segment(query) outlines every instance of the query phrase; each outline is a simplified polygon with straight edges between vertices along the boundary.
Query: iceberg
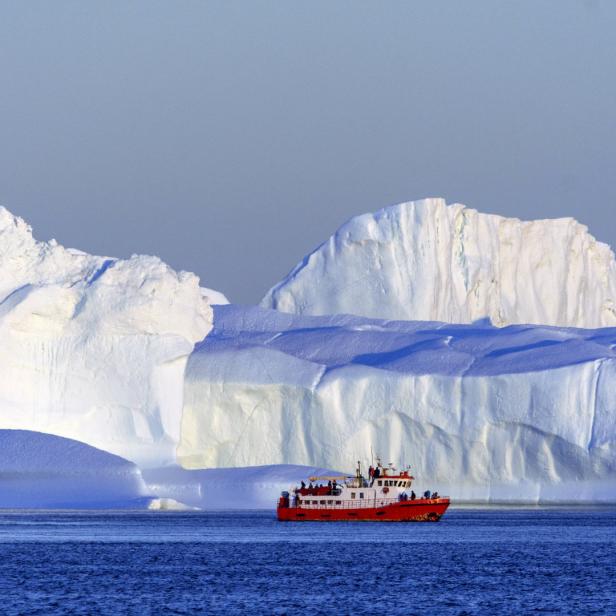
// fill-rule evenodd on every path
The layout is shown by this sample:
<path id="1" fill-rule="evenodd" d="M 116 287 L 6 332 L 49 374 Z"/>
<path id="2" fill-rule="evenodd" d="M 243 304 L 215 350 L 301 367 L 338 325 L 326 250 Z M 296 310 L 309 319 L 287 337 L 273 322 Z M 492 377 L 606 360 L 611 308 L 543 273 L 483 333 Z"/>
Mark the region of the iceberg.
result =
<path id="1" fill-rule="evenodd" d="M 32 431 L 16 430 L 0 430 L 0 509 L 117 509 L 167 511 L 250 509 L 273 509 L 281 491 L 286 490 L 307 476 L 329 474 L 334 472 L 323 468 L 277 465 L 261 467 L 187 470 L 175 465 L 154 469 L 141 470 L 133 463 L 75 440 Z"/>
<path id="2" fill-rule="evenodd" d="M 30 431 L 12 430 L 0 430 L 0 507 L 14 509 L 20 508 L 107 509 L 145 509 L 151 504 L 152 499 L 136 465 L 119 457 L 70 439 Z"/>
<path id="3" fill-rule="evenodd" d="M 356 460 L 379 454 L 384 462 L 409 462 L 422 487 L 437 490 L 459 500 L 482 502 L 616 501 L 616 408 L 612 397 L 616 382 L 616 328 L 587 329 L 524 325 L 498 328 L 485 321 L 472 324 L 381 320 L 345 315 L 316 317 L 287 314 L 258 307 L 215 306 L 214 328 L 188 360 L 178 461 L 186 468 L 269 465 L 276 463 L 346 468 Z"/>
<path id="4" fill-rule="evenodd" d="M 443 199 L 427 199 L 390 207 L 353 218 L 293 269 L 290 274 L 270 290 L 261 303 L 262 307 L 305 315 L 350 314 L 383 319 L 438 321 L 468 324 L 485 317 L 498 326 L 528 323 L 572 327 L 595 328 L 616 325 L 616 264 L 612 250 L 592 237 L 584 226 L 571 218 L 527 221 L 481 213 L 459 204 L 447 205 Z"/>
<path id="5" fill-rule="evenodd" d="M 352 220 L 301 264 L 256 307 L 230 305 L 221 293 L 202 287 L 194 274 L 174 271 L 156 257 L 134 256 L 126 260 L 97 256 L 34 239 L 27 223 L 0 207 L 0 448 L 0 477 L 14 506 L 60 506 L 64 503 L 135 503 L 155 508 L 272 507 L 278 492 L 308 475 L 328 469 L 344 469 L 378 454 L 384 462 L 410 463 L 420 489 L 438 490 L 456 499 L 479 502 L 616 502 L 616 412 L 612 392 L 616 386 L 613 253 L 573 220 L 523 222 L 486 215 L 435 199 L 393 207 Z M 67 481 L 70 475 L 87 497 L 80 502 Z M 92 481 L 101 476 L 101 491 L 95 498 Z"/>
<path id="6" fill-rule="evenodd" d="M 50 242 L 35 241 L 30 226 L 0 207 L 0 403 L 0 428 L 32 430 L 75 439 L 148 467 L 173 463 L 180 432 L 185 364 L 195 344 L 208 334 L 213 319 L 210 302 L 225 303 L 224 295 L 200 287 L 197 275 L 174 271 L 156 257 L 134 256 L 126 260 L 94 256 Z"/>

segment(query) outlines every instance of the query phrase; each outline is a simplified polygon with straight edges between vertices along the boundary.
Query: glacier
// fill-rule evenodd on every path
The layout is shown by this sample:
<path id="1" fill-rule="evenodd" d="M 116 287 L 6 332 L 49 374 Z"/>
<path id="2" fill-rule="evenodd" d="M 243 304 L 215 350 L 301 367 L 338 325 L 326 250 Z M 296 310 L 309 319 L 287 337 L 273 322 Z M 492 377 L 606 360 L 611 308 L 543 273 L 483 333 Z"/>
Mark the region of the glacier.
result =
<path id="1" fill-rule="evenodd" d="M 420 484 L 460 500 L 539 502 L 616 500 L 616 404 L 612 393 L 616 385 L 616 328 L 589 329 L 520 325 L 497 328 L 485 320 L 472 324 L 381 320 L 345 315 L 317 317 L 287 314 L 258 307 L 215 306 L 214 328 L 188 360 L 178 462 L 187 468 L 264 465 L 278 463 L 346 468 L 354 461 L 378 453 L 385 462 L 409 462 Z"/>
<path id="2" fill-rule="evenodd" d="M 175 271 L 155 257 L 135 255 L 126 260 L 95 256 L 59 245 L 56 241 L 41 242 L 34 239 L 31 228 L 21 219 L 0 207 L 0 366 L 0 428 L 32 430 L 75 439 L 147 467 L 173 463 L 179 438 L 183 401 L 184 369 L 195 343 L 208 334 L 212 323 L 211 295 L 213 303 L 225 303 L 224 295 L 200 287 L 196 274 Z"/>
<path id="3" fill-rule="evenodd" d="M 484 317 L 499 326 L 524 323 L 591 328 L 616 325 L 616 261 L 610 247 L 595 240 L 584 226 L 571 218 L 528 221 L 481 213 L 460 204 L 447 205 L 443 199 L 427 199 L 389 207 L 353 218 L 293 269 L 289 275 L 271 289 L 261 302 L 262 307 L 305 315 L 350 314 L 383 319 L 439 321 L 468 324 Z"/>

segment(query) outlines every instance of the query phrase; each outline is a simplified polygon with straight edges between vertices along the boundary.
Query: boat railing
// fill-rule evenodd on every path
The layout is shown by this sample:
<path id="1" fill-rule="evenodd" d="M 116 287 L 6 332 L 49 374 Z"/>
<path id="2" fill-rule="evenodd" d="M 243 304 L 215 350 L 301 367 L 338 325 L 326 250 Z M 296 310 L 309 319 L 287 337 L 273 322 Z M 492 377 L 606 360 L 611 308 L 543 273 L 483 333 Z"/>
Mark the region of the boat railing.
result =
<path id="1" fill-rule="evenodd" d="M 339 499 L 330 496 L 327 498 L 301 498 L 299 503 L 291 504 L 292 508 L 319 509 L 348 509 L 369 508 L 382 507 L 398 503 L 406 505 L 435 504 L 447 501 L 448 497 L 439 497 L 435 499 L 410 499 L 402 501 L 397 498 L 355 499 L 347 500 Z M 313 504 L 314 499 L 319 501 Z"/>

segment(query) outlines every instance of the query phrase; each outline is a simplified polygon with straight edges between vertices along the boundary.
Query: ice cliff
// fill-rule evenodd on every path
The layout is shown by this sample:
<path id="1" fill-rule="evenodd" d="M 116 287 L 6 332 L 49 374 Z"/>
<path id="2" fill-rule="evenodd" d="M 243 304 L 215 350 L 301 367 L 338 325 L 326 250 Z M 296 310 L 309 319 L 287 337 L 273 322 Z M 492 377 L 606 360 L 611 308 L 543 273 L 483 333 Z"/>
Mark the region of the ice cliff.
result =
<path id="1" fill-rule="evenodd" d="M 593 238 L 584 226 L 570 218 L 526 221 L 481 213 L 458 204 L 447 206 L 443 199 L 428 199 L 394 206 L 353 218 L 304 260 L 262 300 L 262 306 L 292 313 L 318 315 L 347 313 L 376 318 L 468 323 L 487 317 L 498 326 L 516 323 L 528 323 L 591 328 L 616 325 L 616 264 L 611 249 Z"/>
<path id="2" fill-rule="evenodd" d="M 77 439 L 145 466 L 158 465 L 175 460 L 175 448 L 179 438 L 182 409 L 184 368 L 195 343 L 204 338 L 211 328 L 212 314 L 207 293 L 218 303 L 225 300 L 223 296 L 201 288 L 195 274 L 174 271 L 156 257 L 134 256 L 127 260 L 94 256 L 63 247 L 54 241 L 40 242 L 33 238 L 31 228 L 21 219 L 0 207 L 0 428 L 29 429 Z"/>
<path id="3" fill-rule="evenodd" d="M 187 367 L 184 415 L 178 457 L 186 467 L 263 465 L 272 463 L 313 464 L 344 469 L 354 460 L 365 459 L 371 450 L 388 462 L 409 461 L 422 486 L 445 490 L 457 499 L 538 501 L 579 500 L 599 501 L 616 499 L 616 405 L 613 394 L 616 384 L 616 328 L 582 329 L 536 326 L 493 327 L 488 323 L 457 325 L 433 322 L 386 321 L 349 316 L 305 317 L 256 308 L 216 306 L 214 328 L 191 356 Z"/>

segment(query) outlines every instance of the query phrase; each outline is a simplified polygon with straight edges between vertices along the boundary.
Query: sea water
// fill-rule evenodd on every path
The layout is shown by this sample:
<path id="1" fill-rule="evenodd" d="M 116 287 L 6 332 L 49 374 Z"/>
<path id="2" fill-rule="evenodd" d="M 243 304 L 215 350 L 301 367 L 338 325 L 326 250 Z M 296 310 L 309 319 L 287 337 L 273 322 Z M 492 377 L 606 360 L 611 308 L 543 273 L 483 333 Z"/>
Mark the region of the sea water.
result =
<path id="1" fill-rule="evenodd" d="M 616 508 L 535 509 L 451 509 L 439 523 L 277 522 L 272 512 L 200 513 L 148 512 L 139 513 L 19 512 L 0 514 L 0 613 L 5 614 L 194 614 L 461 614 L 616 614 Z"/>

